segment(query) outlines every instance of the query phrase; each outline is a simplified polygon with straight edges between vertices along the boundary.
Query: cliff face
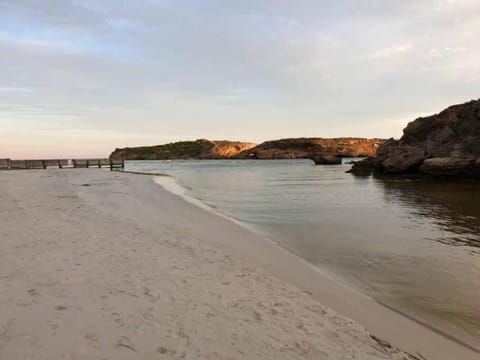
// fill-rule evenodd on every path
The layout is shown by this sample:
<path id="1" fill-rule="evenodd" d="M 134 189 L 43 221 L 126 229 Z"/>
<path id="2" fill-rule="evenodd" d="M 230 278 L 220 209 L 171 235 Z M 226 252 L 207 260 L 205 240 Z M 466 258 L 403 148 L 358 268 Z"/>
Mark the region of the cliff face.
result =
<path id="1" fill-rule="evenodd" d="M 111 159 L 118 160 L 157 160 L 180 159 L 217 159 L 228 158 L 255 146 L 256 145 L 252 143 L 225 141 L 211 141 L 203 139 L 193 141 L 186 141 L 154 146 L 126 148 L 116 149 L 110 156 Z"/>
<path id="2" fill-rule="evenodd" d="M 239 153 L 243 151 L 247 151 L 247 150 L 256 146 L 256 143 L 241 142 L 221 141 L 213 141 L 214 145 L 212 151 L 215 155 L 223 158 L 229 158 L 235 156 Z"/>
<path id="3" fill-rule="evenodd" d="M 294 139 L 285 139 L 265 142 L 257 146 L 242 152 L 234 157 L 238 158 L 273 159 L 289 159 L 312 158 L 320 154 L 328 154 L 329 156 L 354 157 L 375 156 L 380 145 L 385 141 L 381 139 L 347 138 L 296 138 Z"/>
<path id="4" fill-rule="evenodd" d="M 265 142 L 258 146 L 252 143 L 224 141 L 211 141 L 202 139 L 194 141 L 187 141 L 155 146 L 116 149 L 110 156 L 113 160 L 153 160 L 176 159 L 221 159 L 225 158 L 246 159 L 286 159 L 315 158 L 319 156 L 354 157 L 375 156 L 379 147 L 385 141 L 380 139 L 346 138 L 333 138 L 329 139 L 319 138 L 297 138 L 295 139 L 285 139 Z"/>
<path id="5" fill-rule="evenodd" d="M 401 139 L 397 140 L 390 139 L 381 146 L 376 157 L 357 164 L 352 169 L 352 173 L 364 173 L 372 170 L 378 173 L 394 174 L 403 173 L 417 173 L 429 175 L 480 177 L 480 99 L 462 104 L 452 106 L 435 115 L 419 118 L 408 124 Z"/>

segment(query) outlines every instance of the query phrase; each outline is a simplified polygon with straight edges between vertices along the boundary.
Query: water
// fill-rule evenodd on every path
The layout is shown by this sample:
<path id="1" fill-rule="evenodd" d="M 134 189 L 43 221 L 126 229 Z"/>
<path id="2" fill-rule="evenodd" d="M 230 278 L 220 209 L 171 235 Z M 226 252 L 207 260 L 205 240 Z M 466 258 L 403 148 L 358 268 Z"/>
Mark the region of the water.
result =
<path id="1" fill-rule="evenodd" d="M 480 183 L 469 181 L 445 181 L 420 179 L 357 177 L 344 173 L 351 165 L 329 166 L 314 166 L 309 160 L 287 160 L 261 161 L 239 160 L 219 160 L 215 161 L 144 161 L 126 162 L 127 170 L 167 173 L 186 189 L 187 194 L 242 222 L 292 252 L 377 300 L 425 321 L 457 337 L 480 343 Z"/>

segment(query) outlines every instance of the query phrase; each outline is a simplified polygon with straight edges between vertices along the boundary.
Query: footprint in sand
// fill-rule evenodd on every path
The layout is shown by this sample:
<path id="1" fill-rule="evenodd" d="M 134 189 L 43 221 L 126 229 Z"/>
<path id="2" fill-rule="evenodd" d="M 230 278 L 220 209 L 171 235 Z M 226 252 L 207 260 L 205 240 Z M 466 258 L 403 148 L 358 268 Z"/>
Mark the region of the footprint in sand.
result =
<path id="1" fill-rule="evenodd" d="M 88 347 L 84 344 L 77 344 L 70 354 L 69 359 L 74 360 L 87 360 L 89 359 L 88 354 Z"/>
<path id="2" fill-rule="evenodd" d="M 123 327 L 124 325 L 124 321 L 119 313 L 114 312 L 112 315 L 114 321 L 117 325 L 119 327 Z"/>
<path id="3" fill-rule="evenodd" d="M 28 292 L 30 296 L 38 296 L 40 295 L 36 289 L 30 289 L 26 292 Z"/>
<path id="4" fill-rule="evenodd" d="M 86 340 L 93 342 L 98 342 L 99 338 L 99 335 L 92 333 L 86 333 L 85 336 L 84 336 Z"/>
<path id="5" fill-rule="evenodd" d="M 155 301 L 159 299 L 160 298 L 160 294 L 156 292 L 149 288 L 150 287 L 145 286 L 144 289 L 144 295 L 150 299 L 151 301 Z"/>
<path id="6" fill-rule="evenodd" d="M 123 336 L 118 339 L 116 345 L 115 343 L 115 347 L 120 348 L 122 348 L 130 350 L 134 352 L 136 352 L 136 350 L 132 342 L 128 337 L 124 336 Z"/>

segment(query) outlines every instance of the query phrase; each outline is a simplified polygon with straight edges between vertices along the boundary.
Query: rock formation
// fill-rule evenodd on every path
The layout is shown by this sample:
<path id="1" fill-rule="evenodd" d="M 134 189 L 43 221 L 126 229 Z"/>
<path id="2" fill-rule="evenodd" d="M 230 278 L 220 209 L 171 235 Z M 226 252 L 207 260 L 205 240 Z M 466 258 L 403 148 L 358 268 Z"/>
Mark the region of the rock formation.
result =
<path id="1" fill-rule="evenodd" d="M 364 174 L 372 171 L 382 174 L 402 174 L 406 173 L 444 176 L 480 177 L 480 99 L 462 104 L 452 106 L 435 115 L 419 118 L 408 124 L 401 139 L 397 140 L 390 139 L 379 148 L 376 157 L 367 159 L 354 165 L 351 172 L 355 174 Z"/>
<path id="2" fill-rule="evenodd" d="M 322 154 L 325 155 L 330 155 L 338 157 L 358 157 L 375 156 L 380 145 L 385 141 L 381 139 L 347 138 L 294 138 L 292 139 L 284 139 L 265 142 L 257 146 L 237 154 L 234 158 L 275 159 L 289 159 L 312 158 L 317 157 Z"/>
<path id="3" fill-rule="evenodd" d="M 157 160 L 180 159 L 219 159 L 228 158 L 234 156 L 240 152 L 254 147 L 256 144 L 243 142 L 221 141 L 211 141 L 203 139 L 193 141 L 186 141 L 154 146 L 125 148 L 115 150 L 109 157 L 114 160 Z"/>
<path id="4" fill-rule="evenodd" d="M 342 159 L 341 157 L 334 154 L 322 153 L 321 153 L 311 156 L 311 158 L 317 166 L 318 165 L 338 165 L 342 163 Z"/>
<path id="5" fill-rule="evenodd" d="M 154 146 L 125 148 L 117 149 L 109 157 L 114 160 L 157 160 L 180 159 L 222 159 L 226 158 L 241 159 L 285 159 L 314 158 L 324 157 L 325 162 L 332 163 L 338 163 L 339 157 L 353 157 L 374 156 L 384 140 L 378 139 L 346 138 L 329 139 L 315 138 L 300 138 L 296 139 L 285 139 L 273 141 L 268 141 L 258 146 L 252 143 L 225 141 L 211 141 L 203 139 L 192 141 L 186 141 Z"/>

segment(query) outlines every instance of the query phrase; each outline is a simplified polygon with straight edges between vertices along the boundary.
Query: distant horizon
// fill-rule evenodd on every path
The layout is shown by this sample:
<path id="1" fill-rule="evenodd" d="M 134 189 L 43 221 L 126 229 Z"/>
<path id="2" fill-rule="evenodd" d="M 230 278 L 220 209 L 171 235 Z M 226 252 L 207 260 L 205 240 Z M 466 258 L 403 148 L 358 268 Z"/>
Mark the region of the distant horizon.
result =
<path id="1" fill-rule="evenodd" d="M 90 159 L 107 158 L 116 148 L 137 147 L 145 146 L 145 147 L 161 145 L 185 141 L 194 141 L 202 139 L 213 141 L 224 141 L 241 142 L 254 143 L 257 145 L 267 141 L 272 141 L 291 138 L 354 138 L 377 139 L 391 139 L 389 138 L 399 139 L 403 133 L 403 129 L 409 122 L 421 117 L 433 115 L 448 107 L 455 104 L 450 104 L 439 110 L 430 114 L 420 115 L 410 120 L 406 121 L 398 136 L 389 136 L 385 137 L 375 136 L 357 136 L 353 135 L 337 136 L 314 136 L 316 135 L 284 136 L 271 138 L 267 138 L 256 141 L 231 138 L 214 138 L 202 136 L 186 138 L 181 138 L 156 142 L 153 140 L 136 144 L 127 142 L 130 145 L 117 144 L 106 153 L 103 154 L 87 153 L 87 155 L 81 155 L 63 154 L 56 150 L 50 155 L 47 153 L 43 153 L 41 149 L 38 149 L 36 153 L 28 154 L 24 156 L 10 156 L 12 155 L 2 153 L 2 144 L 0 144 L 0 158 L 8 158 L 13 160 L 18 159 L 20 160 L 25 159 L 37 160 L 48 159 Z M 153 134 L 151 138 L 156 137 Z"/>
<path id="2" fill-rule="evenodd" d="M 312 1 L 308 0 L 267 2 L 247 1 L 140 0 L 132 4 L 113 1 L 46 0 L 38 3 L 24 0 L 0 0 L 0 52 L 5 55 L 0 58 L 0 156 L 14 158 L 103 157 L 118 147 L 148 146 L 199 138 L 235 140 L 259 143 L 279 138 L 324 137 L 399 138 L 407 123 L 419 117 L 435 114 L 451 105 L 480 97 L 480 22 L 480 2 L 475 0 L 374 0 Z"/>
<path id="3" fill-rule="evenodd" d="M 211 141 L 225 141 L 247 143 L 251 143 L 257 145 L 261 144 L 268 141 L 273 141 L 287 139 L 318 138 L 351 138 L 374 139 L 380 139 L 385 140 L 389 138 L 370 137 L 350 136 L 335 136 L 331 137 L 311 136 L 300 136 L 298 137 L 286 137 L 267 139 L 263 141 L 258 142 L 245 140 L 229 139 L 214 139 L 203 137 L 192 139 L 182 139 L 159 143 L 144 144 L 128 146 L 117 146 L 111 150 L 108 154 L 99 155 L 79 156 L 44 156 L 40 156 L 33 154 L 30 156 L 20 157 L 16 157 L 8 156 L 8 154 L 0 154 L 0 159 L 7 158 L 13 160 L 38 160 L 61 159 L 97 159 L 106 158 L 116 149 L 126 148 L 145 147 L 159 146 L 174 143 L 186 141 L 206 140 Z"/>
<path id="4" fill-rule="evenodd" d="M 465 103 L 476 99 L 471 99 L 460 103 L 450 104 L 432 113 L 419 115 L 410 120 L 406 121 L 398 136 L 389 136 L 385 137 L 375 136 L 357 136 L 353 135 L 337 136 L 317 136 L 313 135 L 287 136 L 263 139 L 258 141 L 229 138 L 212 138 L 203 136 L 168 140 L 160 142 L 145 142 L 136 144 L 122 145 L 120 144 L 115 146 L 105 154 L 101 155 L 93 153 L 89 155 L 67 155 L 67 156 L 60 154 L 60 156 L 39 155 L 38 153 L 25 156 L 16 157 L 0 153 L 0 158 L 19 159 L 29 159 L 33 160 L 44 159 L 91 159 L 106 158 L 117 148 L 149 147 L 185 141 L 194 141 L 202 139 L 213 141 L 225 141 L 251 143 L 258 145 L 267 141 L 272 141 L 291 138 L 354 138 L 377 139 L 382 139 L 386 140 L 391 138 L 398 139 L 402 136 L 404 127 L 406 127 L 409 122 L 418 118 L 436 114 L 450 106 Z M 152 137 L 156 137 L 153 134 Z"/>

